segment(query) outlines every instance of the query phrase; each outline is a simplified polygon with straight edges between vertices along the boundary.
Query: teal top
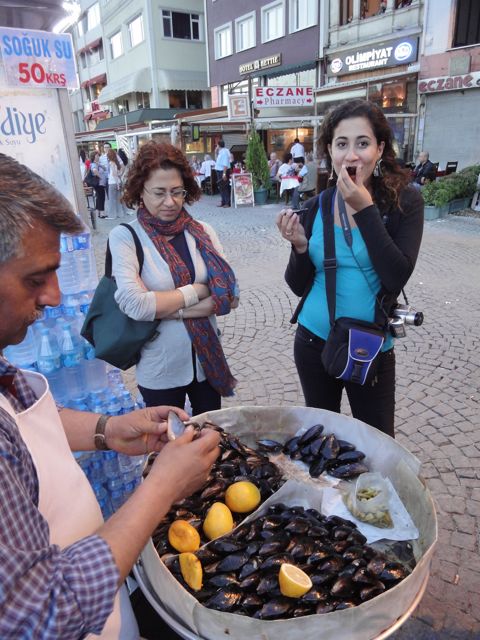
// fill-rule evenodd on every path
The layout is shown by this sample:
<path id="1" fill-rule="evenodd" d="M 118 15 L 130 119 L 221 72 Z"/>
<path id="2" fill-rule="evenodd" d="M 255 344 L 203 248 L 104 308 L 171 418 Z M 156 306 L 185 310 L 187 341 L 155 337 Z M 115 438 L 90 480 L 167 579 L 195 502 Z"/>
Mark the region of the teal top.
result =
<path id="1" fill-rule="evenodd" d="M 374 322 L 375 302 L 375 295 L 381 288 L 380 280 L 373 267 L 366 245 L 358 228 L 352 228 L 352 249 L 347 246 L 342 228 L 334 224 L 336 263 L 336 309 L 335 318 L 349 317 L 370 322 Z M 309 256 L 315 268 L 314 283 L 305 301 L 298 318 L 299 324 L 326 341 L 330 330 L 329 314 L 326 293 L 326 286 L 324 266 L 324 244 L 322 214 L 320 209 L 314 223 L 309 244 Z M 387 335 L 381 351 L 386 351 L 393 347 L 393 336 Z M 359 270 L 357 263 L 352 255 L 352 250 L 358 262 L 363 272 Z"/>

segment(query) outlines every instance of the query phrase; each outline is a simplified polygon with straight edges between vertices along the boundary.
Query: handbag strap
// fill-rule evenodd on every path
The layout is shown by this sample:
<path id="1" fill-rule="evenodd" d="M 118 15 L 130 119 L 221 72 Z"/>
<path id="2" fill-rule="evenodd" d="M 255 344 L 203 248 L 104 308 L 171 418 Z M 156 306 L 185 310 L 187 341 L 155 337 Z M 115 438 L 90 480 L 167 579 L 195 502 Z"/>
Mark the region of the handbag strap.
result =
<path id="1" fill-rule="evenodd" d="M 139 266 L 139 274 L 141 274 L 143 266 L 144 260 L 144 253 L 143 248 L 137 234 L 133 228 L 127 223 L 122 223 L 119 225 L 127 228 L 130 232 L 133 238 L 135 245 L 136 253 Z M 107 244 L 105 260 L 105 276 L 111 279 L 112 275 L 112 258 L 111 251 L 109 245 L 109 241 L 107 241 Z"/>
<path id="2" fill-rule="evenodd" d="M 325 272 L 326 293 L 330 324 L 332 328 L 335 320 L 336 298 L 336 271 L 337 265 L 335 247 L 335 243 L 333 219 L 334 196 L 332 199 L 332 205 L 329 211 L 326 205 L 325 190 L 321 197 L 324 245 L 324 259 L 323 263 Z"/>

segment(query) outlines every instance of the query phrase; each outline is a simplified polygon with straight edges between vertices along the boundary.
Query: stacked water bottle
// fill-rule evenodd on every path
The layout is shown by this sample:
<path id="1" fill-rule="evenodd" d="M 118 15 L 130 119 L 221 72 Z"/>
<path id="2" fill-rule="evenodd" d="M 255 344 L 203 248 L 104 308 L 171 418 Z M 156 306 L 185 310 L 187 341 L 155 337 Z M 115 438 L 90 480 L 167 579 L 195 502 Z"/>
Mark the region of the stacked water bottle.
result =
<path id="1" fill-rule="evenodd" d="M 5 357 L 18 367 L 39 372 L 46 377 L 55 400 L 60 405 L 73 409 L 111 415 L 120 415 L 144 406 L 141 396 L 135 401 L 124 385 L 120 371 L 95 357 L 95 348 L 79 335 L 97 283 L 96 265 L 88 231 L 73 237 L 61 236 L 61 264 L 57 274 L 63 299 L 58 307 L 46 307 L 43 316 L 30 327 L 22 344 L 8 347 L 4 350 Z M 145 456 L 136 458 L 108 451 L 102 452 L 76 454 L 77 458 L 92 485 L 106 518 L 126 500 L 140 480 Z"/>

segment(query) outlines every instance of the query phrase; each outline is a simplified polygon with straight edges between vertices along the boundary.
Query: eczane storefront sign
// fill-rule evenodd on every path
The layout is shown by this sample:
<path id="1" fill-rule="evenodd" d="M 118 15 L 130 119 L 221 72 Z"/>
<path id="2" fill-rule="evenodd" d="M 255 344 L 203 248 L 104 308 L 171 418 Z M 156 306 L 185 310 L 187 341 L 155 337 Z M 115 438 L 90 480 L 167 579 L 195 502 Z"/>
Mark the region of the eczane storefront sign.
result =
<path id="1" fill-rule="evenodd" d="M 311 86 L 267 86 L 265 87 L 256 87 L 253 95 L 254 106 L 259 108 L 274 107 L 301 106 L 313 106 L 313 94 L 314 88 Z"/>
<path id="2" fill-rule="evenodd" d="M 418 89 L 419 93 L 438 93 L 446 91 L 449 91 L 480 88 L 480 72 L 477 71 L 467 74 L 451 76 L 438 77 L 423 79 L 418 82 Z"/>
<path id="3" fill-rule="evenodd" d="M 336 57 L 329 59 L 329 73 L 334 76 L 338 76 L 358 72 L 397 66 L 407 64 L 416 61 L 418 56 L 418 38 L 409 37 L 381 43 L 373 47 L 365 47 L 343 53 Z"/>

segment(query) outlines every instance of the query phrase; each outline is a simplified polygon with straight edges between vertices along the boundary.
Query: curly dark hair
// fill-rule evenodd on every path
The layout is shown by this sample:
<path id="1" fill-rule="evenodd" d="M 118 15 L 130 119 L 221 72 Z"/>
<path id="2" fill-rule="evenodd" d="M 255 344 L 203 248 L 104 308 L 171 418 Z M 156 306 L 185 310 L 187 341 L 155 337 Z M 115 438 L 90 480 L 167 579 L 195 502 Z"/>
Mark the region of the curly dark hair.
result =
<path id="1" fill-rule="evenodd" d="M 127 207 L 132 208 L 140 205 L 142 192 L 145 184 L 152 172 L 158 169 L 177 169 L 181 175 L 187 194 L 185 200 L 186 204 L 191 204 L 200 199 L 202 192 L 194 177 L 192 169 L 186 157 L 181 150 L 168 143 L 160 143 L 149 141 L 140 147 L 130 167 L 122 198 Z"/>
<path id="2" fill-rule="evenodd" d="M 400 194 L 410 181 L 409 172 L 403 169 L 397 162 L 392 142 L 392 132 L 383 111 L 374 103 L 361 99 L 357 99 L 344 102 L 327 113 L 322 123 L 318 142 L 321 151 L 325 156 L 329 172 L 332 168 L 332 163 L 328 147 L 332 142 L 335 130 L 342 120 L 358 117 L 364 117 L 369 121 L 376 138 L 378 144 L 384 143 L 381 166 L 382 176 L 378 177 L 372 176 L 373 199 L 381 211 L 387 211 L 399 206 L 399 198 Z M 335 176 L 332 182 L 337 182 Z"/>

